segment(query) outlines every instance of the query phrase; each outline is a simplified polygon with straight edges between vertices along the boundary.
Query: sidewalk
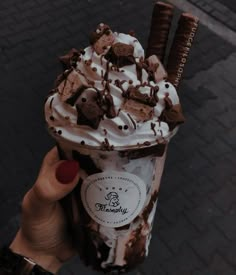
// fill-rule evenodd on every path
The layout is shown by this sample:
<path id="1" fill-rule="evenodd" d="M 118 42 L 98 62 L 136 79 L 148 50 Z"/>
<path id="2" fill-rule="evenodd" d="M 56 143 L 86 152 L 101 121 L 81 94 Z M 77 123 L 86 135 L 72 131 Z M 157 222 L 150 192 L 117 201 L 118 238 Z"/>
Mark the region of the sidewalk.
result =
<path id="1" fill-rule="evenodd" d="M 206 26 L 200 25 L 185 73 L 185 77 L 180 90 L 180 96 L 187 121 L 170 144 L 167 161 L 161 187 L 149 259 L 131 275 L 236 275 L 236 113 L 236 88 L 235 77 L 236 55 L 235 47 L 209 30 Z M 124 32 L 134 29 L 139 40 L 144 46 L 147 40 L 153 0 L 136 0 L 135 4 L 131 1 L 116 0 L 112 1 L 92 0 L 83 1 L 65 0 L 50 1 L 42 0 L 26 0 L 21 3 L 15 0 L 9 0 L 0 4 L 1 29 L 0 34 L 0 60 L 2 65 L 0 98 L 2 103 L 0 114 L 2 118 L 0 142 L 0 173 L 1 177 L 0 188 L 0 245 L 11 240 L 18 228 L 20 205 L 23 195 L 34 182 L 43 156 L 53 144 L 45 129 L 43 114 L 43 102 L 56 76 L 61 71 L 57 57 L 73 47 L 80 48 L 87 46 L 87 34 L 100 22 L 107 22 L 115 29 Z M 98 274 L 84 267 L 75 259 L 58 274 L 84 274 L 89 275 Z M 193 4 L 200 8 L 200 1 L 189 0 Z M 220 21 L 231 30 L 236 30 L 226 22 Z M 213 1 L 221 6 L 226 4 L 222 1 Z M 229 4 L 227 8 L 235 12 Z M 212 9 L 208 16 L 213 16 Z"/>

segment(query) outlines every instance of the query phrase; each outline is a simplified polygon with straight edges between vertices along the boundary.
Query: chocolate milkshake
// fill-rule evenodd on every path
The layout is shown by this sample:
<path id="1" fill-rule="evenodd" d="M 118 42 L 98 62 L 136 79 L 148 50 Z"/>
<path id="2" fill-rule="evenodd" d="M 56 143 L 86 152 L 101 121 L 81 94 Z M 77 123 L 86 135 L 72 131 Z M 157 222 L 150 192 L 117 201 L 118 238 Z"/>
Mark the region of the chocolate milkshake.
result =
<path id="1" fill-rule="evenodd" d="M 81 51 L 73 50 L 61 58 L 65 71 L 57 79 L 55 87 L 47 98 L 45 106 L 45 116 L 50 134 L 56 139 L 61 159 L 77 159 L 80 164 L 80 180 L 75 190 L 64 199 L 63 204 L 68 217 L 68 222 L 72 235 L 74 244 L 85 263 L 98 270 L 109 272 L 115 270 L 119 273 L 125 272 L 135 267 L 144 260 L 148 253 L 160 182 L 165 162 L 167 146 L 170 140 L 176 133 L 179 126 L 184 120 L 178 95 L 174 86 L 166 80 L 167 73 L 159 59 L 154 55 L 145 58 L 144 51 L 137 38 L 127 34 L 113 32 L 108 25 L 101 23 L 90 36 L 90 46 Z"/>

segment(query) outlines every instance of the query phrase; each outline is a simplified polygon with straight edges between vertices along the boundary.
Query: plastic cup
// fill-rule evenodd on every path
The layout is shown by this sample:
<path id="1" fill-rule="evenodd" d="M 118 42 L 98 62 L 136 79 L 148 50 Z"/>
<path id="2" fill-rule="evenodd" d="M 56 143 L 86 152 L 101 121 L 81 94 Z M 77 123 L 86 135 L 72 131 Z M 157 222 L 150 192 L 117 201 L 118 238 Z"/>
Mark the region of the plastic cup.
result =
<path id="1" fill-rule="evenodd" d="M 86 264 L 92 266 L 94 269 L 106 272 L 114 272 L 122 273 L 134 268 L 139 264 L 147 257 L 151 236 L 152 227 L 155 213 L 160 183 L 165 161 L 167 145 L 163 144 L 144 148 L 127 149 L 120 151 L 104 151 L 58 140 L 58 151 L 62 159 L 74 159 L 78 161 L 80 165 L 80 179 L 76 188 L 65 198 L 62 201 L 68 220 L 69 229 L 71 233 L 73 243 L 78 251 L 81 258 Z"/>

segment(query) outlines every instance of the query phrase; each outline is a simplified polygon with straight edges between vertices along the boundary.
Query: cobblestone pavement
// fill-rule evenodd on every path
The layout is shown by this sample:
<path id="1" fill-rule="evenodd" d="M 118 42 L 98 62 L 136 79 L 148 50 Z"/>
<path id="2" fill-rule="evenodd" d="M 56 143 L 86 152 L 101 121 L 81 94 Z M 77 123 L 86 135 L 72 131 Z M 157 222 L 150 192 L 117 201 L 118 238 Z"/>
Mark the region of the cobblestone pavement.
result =
<path id="1" fill-rule="evenodd" d="M 205 12 L 209 14 L 217 20 L 224 24 L 235 31 L 236 29 L 236 18 L 235 14 L 236 10 L 236 4 L 231 1 L 225 1 L 203 0 L 190 0 L 188 1 L 194 4 Z"/>
<path id="2" fill-rule="evenodd" d="M 201 24 L 185 72 L 185 77 L 180 90 L 180 95 L 187 120 L 169 146 L 168 158 L 163 176 L 149 257 L 146 262 L 130 275 L 236 275 L 236 113 L 236 90 L 235 76 L 236 52 L 234 47 Z M 1 88 L 0 97 L 1 103 L 0 114 L 2 118 L 0 141 L 0 173 L 1 177 L 0 188 L 0 244 L 11 241 L 18 227 L 19 222 L 20 202 L 24 194 L 34 182 L 43 156 L 53 144 L 45 129 L 43 115 L 43 105 L 44 99 L 51 87 L 56 76 L 61 70 L 56 57 L 73 47 L 80 48 L 87 46 L 87 33 L 102 21 L 108 22 L 114 29 L 126 32 L 134 28 L 137 38 L 146 46 L 153 1 L 149 0 L 126 1 L 120 0 L 109 1 L 95 0 L 80 1 L 70 0 L 32 0 L 19 1 L 9 0 L 0 2 L 0 17 L 1 25 L 0 36 Z M 97 274 L 82 265 L 77 258 L 66 265 L 58 274 Z M 207 1 L 215 7 L 222 5 L 233 13 L 234 9 L 223 1 Z M 221 21 L 226 27 L 235 30 L 235 24 L 231 26 L 229 22 Z M 201 1 L 189 1 L 208 12 L 205 7 L 200 7 Z M 215 16 L 212 9 L 208 16 Z"/>

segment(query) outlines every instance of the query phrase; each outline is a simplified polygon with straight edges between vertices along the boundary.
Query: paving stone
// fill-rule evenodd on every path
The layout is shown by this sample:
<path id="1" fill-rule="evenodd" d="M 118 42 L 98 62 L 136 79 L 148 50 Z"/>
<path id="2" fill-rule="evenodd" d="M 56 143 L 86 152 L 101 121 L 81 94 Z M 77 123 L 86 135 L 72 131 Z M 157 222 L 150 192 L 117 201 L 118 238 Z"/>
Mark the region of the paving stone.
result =
<path id="1" fill-rule="evenodd" d="M 211 271 L 208 269 L 205 269 L 201 270 L 197 270 L 192 273 L 192 275 L 216 275 L 215 272 Z"/>
<path id="2" fill-rule="evenodd" d="M 236 29 L 235 25 L 236 21 L 235 18 L 228 18 L 227 25 L 234 30 Z"/>
<path id="3" fill-rule="evenodd" d="M 188 242 L 192 248 L 198 255 L 202 260 L 204 262 L 208 265 L 212 259 L 212 255 L 214 255 L 216 251 L 222 247 L 227 247 L 230 245 L 230 241 L 224 236 L 223 236 L 221 232 L 212 226 L 205 231 L 203 232 L 202 233 L 199 238 L 193 239 Z"/>
<path id="4" fill-rule="evenodd" d="M 185 196 L 192 202 L 193 202 L 197 201 L 194 205 L 198 204 L 198 200 L 197 198 L 201 197 L 202 199 L 205 198 L 210 195 L 216 191 L 216 187 L 213 181 L 209 179 L 203 174 L 196 177 L 195 180 L 192 181 L 186 180 L 181 188 L 182 191 Z"/>
<path id="5" fill-rule="evenodd" d="M 210 223 L 214 221 L 218 221 L 222 218 L 223 214 L 209 199 L 200 197 L 197 197 L 198 201 L 198 205 L 193 209 L 187 210 L 184 211 L 187 218 L 199 231 L 203 231 L 207 228 Z"/>
<path id="6" fill-rule="evenodd" d="M 175 196 L 173 196 L 167 200 L 161 200 L 159 208 L 159 210 L 162 214 L 168 221 L 168 222 L 173 223 L 177 221 L 179 217 L 185 209 L 190 209 L 188 208 L 192 205 L 191 204 L 186 197 L 185 198 L 181 192 L 177 190 Z"/>
<path id="7" fill-rule="evenodd" d="M 229 240 L 234 241 L 236 240 L 236 221 L 235 223 L 236 216 L 236 212 L 231 213 L 227 214 L 226 214 L 215 221 L 215 223 L 219 229 L 220 230 L 222 231 Z"/>
<path id="8" fill-rule="evenodd" d="M 220 209 L 226 212 L 230 209 L 231 205 L 236 201 L 236 186 L 233 185 L 229 183 L 225 183 L 220 190 L 215 193 L 212 193 L 210 196 L 212 200 Z"/>
<path id="9" fill-rule="evenodd" d="M 226 6 L 233 11 L 236 12 L 235 1 L 233 0 L 218 0 L 219 2 Z"/>
<path id="10" fill-rule="evenodd" d="M 225 13 L 229 11 L 229 10 L 226 6 L 221 4 L 220 2 L 215 1 L 211 3 L 211 6 L 215 8 L 217 10 L 222 13 Z"/>
<path id="11" fill-rule="evenodd" d="M 203 122 L 199 125 L 199 129 L 195 131 L 196 135 L 201 139 L 205 141 L 206 144 L 209 144 L 213 142 L 217 137 L 221 137 L 221 138 L 225 136 L 225 132 L 229 129 L 227 129 L 214 118 L 210 118 Z M 201 152 L 201 149 L 200 150 Z"/>
<path id="12" fill-rule="evenodd" d="M 220 256 L 216 254 L 217 255 L 214 255 L 213 259 L 209 267 L 209 269 L 213 271 L 215 275 L 220 275 L 224 274 L 231 275 L 235 275 L 236 273 L 236 269 L 235 269 L 229 264 Z"/>
<path id="13" fill-rule="evenodd" d="M 235 139 L 236 141 L 236 129 L 234 128 L 229 128 L 231 129 L 226 129 L 225 132 L 225 136 L 224 134 L 221 138 L 235 150 L 236 144 Z"/>
<path id="14" fill-rule="evenodd" d="M 232 148 L 229 146 L 224 142 L 221 139 L 217 138 L 214 141 L 206 147 L 202 147 L 202 154 L 204 154 L 209 160 L 212 159 L 214 160 L 222 156 L 226 155 L 232 151 Z"/>
<path id="15" fill-rule="evenodd" d="M 165 262 L 163 262 L 163 265 L 167 271 L 167 274 L 182 275 L 188 275 L 193 273 L 196 268 L 202 268 L 205 266 L 202 262 L 194 252 L 193 250 L 186 245 L 181 246 L 181 253 L 178 253 L 175 255 L 169 260 Z"/>
<path id="16" fill-rule="evenodd" d="M 170 250 L 160 238 L 157 234 L 153 233 L 152 236 L 150 248 L 149 254 L 156 255 L 156 260 L 155 264 L 161 265 L 159 264 L 163 263 L 161 262 L 171 257 L 172 255 L 171 251 Z"/>
<path id="17" fill-rule="evenodd" d="M 226 17 L 225 14 L 223 14 L 217 10 L 212 10 L 214 11 L 210 14 L 218 20 L 224 23 L 226 21 Z"/>
<path id="18" fill-rule="evenodd" d="M 153 227 L 153 231 L 152 229 L 153 234 L 155 234 L 159 235 L 159 231 L 161 230 L 165 230 L 169 228 L 170 224 L 166 218 L 167 217 L 164 217 L 159 209 L 160 207 L 161 194 L 160 194 L 157 205 L 156 213 L 155 217 L 155 221 Z"/>
<path id="19" fill-rule="evenodd" d="M 217 248 L 218 254 L 220 254 L 220 256 L 224 258 L 227 262 L 231 263 L 235 268 L 236 266 L 236 241 L 232 241 L 234 242 L 230 242 L 230 245 L 221 246 Z"/>
<path id="20" fill-rule="evenodd" d="M 163 242 L 175 253 L 179 250 L 182 245 L 189 239 L 199 236 L 199 234 L 196 230 L 195 227 L 190 224 L 182 214 L 172 226 L 170 226 L 164 230 L 163 229 L 159 231 L 160 237 Z"/>
<path id="21" fill-rule="evenodd" d="M 230 180 L 233 175 L 235 175 L 234 167 L 234 163 L 230 160 L 226 159 L 230 157 L 228 155 L 227 153 L 227 158 L 218 159 L 215 163 L 214 165 L 210 166 L 207 172 L 207 177 L 214 182 L 215 185 L 220 187 L 224 185 L 229 180 Z"/>
<path id="22" fill-rule="evenodd" d="M 213 8 L 209 5 L 205 4 L 203 7 L 204 11 L 208 13 L 210 13 L 211 12 Z"/>

